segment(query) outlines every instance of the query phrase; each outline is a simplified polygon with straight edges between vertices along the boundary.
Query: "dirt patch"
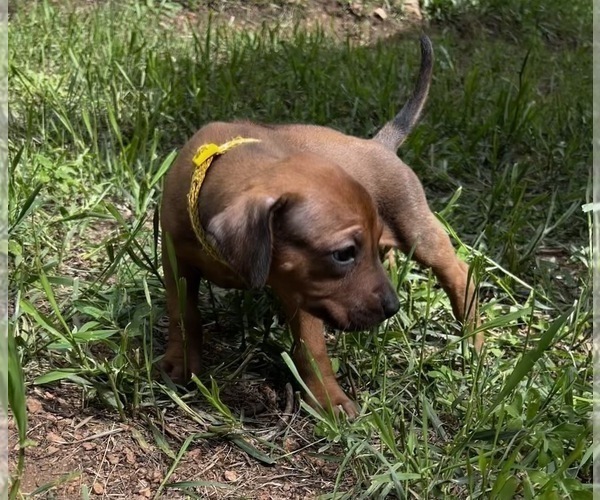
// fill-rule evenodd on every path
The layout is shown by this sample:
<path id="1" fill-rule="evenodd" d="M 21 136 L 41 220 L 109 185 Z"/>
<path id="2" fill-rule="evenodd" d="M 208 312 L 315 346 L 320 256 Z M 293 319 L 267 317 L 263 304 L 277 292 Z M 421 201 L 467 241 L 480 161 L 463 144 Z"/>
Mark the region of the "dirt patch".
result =
<path id="1" fill-rule="evenodd" d="M 319 457 L 311 423 L 297 413 L 291 415 L 282 432 L 272 439 L 273 445 L 288 454 L 269 466 L 252 457 L 226 438 L 197 438 L 186 450 L 173 473 L 169 472 L 186 438 L 206 430 L 176 412 L 165 415 L 161 430 L 165 441 L 160 445 L 151 432 L 148 418 L 140 417 L 127 422 L 120 422 L 115 415 L 95 407 L 83 407 L 82 395 L 75 387 L 62 385 L 47 391 L 36 389 L 30 391 L 28 401 L 30 446 L 26 448 L 25 468 L 21 490 L 25 494 L 38 490 L 38 498 L 66 499 L 79 498 L 85 488 L 97 498 L 120 498 L 135 499 L 156 498 L 188 498 L 179 488 L 165 487 L 164 483 L 196 482 L 189 488 L 202 498 L 305 499 L 333 491 L 337 473 L 337 464 Z M 9 470 L 15 472 L 18 448 L 16 428 L 12 418 L 9 422 Z M 281 412 L 257 417 L 266 430 L 277 428 L 273 423 L 282 418 Z M 340 486 L 345 490 L 351 485 L 351 477 L 343 477 Z"/>
<path id="2" fill-rule="evenodd" d="M 173 17 L 182 26 L 187 23 L 202 24 L 210 18 L 212 24 L 225 24 L 229 27 L 242 30 L 258 28 L 264 25 L 275 25 L 281 27 L 308 29 L 319 27 L 343 41 L 349 38 L 358 43 L 369 43 L 420 27 L 425 23 L 418 0 L 393 0 L 386 2 L 367 0 L 349 2 L 336 0 L 280 0 L 271 2 L 262 0 L 253 0 L 245 2 L 222 0 L 216 0 L 209 2 L 180 1 L 186 8 Z"/>

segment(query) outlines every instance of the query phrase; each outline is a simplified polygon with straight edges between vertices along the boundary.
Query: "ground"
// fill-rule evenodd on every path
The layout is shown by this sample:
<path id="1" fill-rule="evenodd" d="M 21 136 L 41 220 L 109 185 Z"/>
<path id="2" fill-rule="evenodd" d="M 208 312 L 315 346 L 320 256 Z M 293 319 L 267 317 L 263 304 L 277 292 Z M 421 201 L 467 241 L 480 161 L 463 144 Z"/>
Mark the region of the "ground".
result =
<path id="1" fill-rule="evenodd" d="M 95 497 L 138 499 L 155 497 L 173 461 L 154 444 L 154 438 L 143 421 L 119 422 L 115 415 L 93 407 L 82 407 L 81 397 L 75 389 L 63 386 L 54 391 L 32 390 L 29 395 L 28 402 L 31 446 L 27 449 L 22 491 L 29 493 L 41 487 L 53 487 L 43 498 L 79 498 L 83 487 L 89 488 Z M 190 480 L 207 483 L 198 491 L 202 498 L 250 498 L 265 499 L 288 498 L 310 498 L 332 490 L 336 475 L 336 466 L 315 456 L 316 449 L 314 445 L 304 448 L 305 444 L 313 442 L 311 423 L 295 414 L 292 423 L 293 433 L 275 438 L 290 452 L 301 449 L 300 453 L 290 455 L 289 459 L 278 461 L 276 465 L 264 465 L 224 439 L 203 439 L 189 449 L 169 479 L 171 483 Z M 169 422 L 164 430 L 177 443 L 197 431 L 190 422 Z M 187 498 L 171 488 L 158 498 Z M 14 428 L 11 422 L 9 426 L 12 456 L 15 450 Z M 271 415 L 271 420 L 283 417 L 280 410 Z"/>
<path id="2" fill-rule="evenodd" d="M 121 422 L 113 412 L 86 404 L 80 389 L 73 385 L 62 384 L 47 388 L 33 388 L 28 391 L 29 440 L 21 489 L 23 493 L 37 492 L 36 498 L 63 499 L 81 498 L 86 488 L 94 498 L 144 499 L 149 498 L 188 498 L 184 493 L 164 488 L 163 482 L 193 481 L 205 484 L 195 491 L 203 498 L 305 499 L 332 492 L 337 480 L 340 491 L 346 490 L 352 480 L 351 476 L 338 478 L 336 460 L 321 456 L 312 421 L 303 413 L 299 413 L 298 394 L 291 394 L 289 388 L 279 388 L 267 382 L 253 385 L 252 389 L 238 385 L 231 402 L 254 391 L 261 407 L 256 424 L 273 443 L 290 454 L 271 466 L 251 457 L 227 438 L 201 439 L 186 452 L 172 474 L 168 475 L 173 461 L 172 452 L 166 453 L 158 447 L 146 420 L 137 417 Z M 341 37 L 349 36 L 363 43 L 383 38 L 419 25 L 422 19 L 417 0 L 405 0 L 403 9 L 399 2 L 388 2 L 394 7 L 390 12 L 371 2 L 346 3 L 334 0 L 292 0 L 277 3 L 259 2 L 213 2 L 211 12 L 217 22 L 224 22 L 244 28 L 265 22 L 319 24 L 333 30 Z M 189 420 L 165 417 L 162 430 L 171 438 L 171 445 L 184 442 L 187 436 L 206 431 Z M 15 423 L 9 419 L 9 468 L 13 472 L 18 459 L 18 438 Z M 194 6 L 191 1 L 177 18 L 179 22 L 209 13 L 205 6 Z"/>

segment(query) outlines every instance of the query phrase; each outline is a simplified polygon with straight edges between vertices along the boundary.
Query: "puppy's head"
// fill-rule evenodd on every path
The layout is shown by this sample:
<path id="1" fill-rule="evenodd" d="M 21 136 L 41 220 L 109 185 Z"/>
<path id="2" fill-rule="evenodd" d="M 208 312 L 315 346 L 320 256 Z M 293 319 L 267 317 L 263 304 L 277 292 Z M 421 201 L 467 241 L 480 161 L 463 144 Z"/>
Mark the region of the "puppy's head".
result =
<path id="1" fill-rule="evenodd" d="M 368 328 L 395 314 L 399 306 L 396 294 L 379 260 L 378 245 L 383 229 L 372 198 L 364 188 L 339 167 L 316 156 L 303 154 L 288 158 L 275 169 L 268 183 L 251 188 L 226 209 L 211 220 L 207 229 L 217 247 L 232 268 L 253 288 L 269 284 L 283 300 L 320 318 L 335 328 L 349 330 Z"/>

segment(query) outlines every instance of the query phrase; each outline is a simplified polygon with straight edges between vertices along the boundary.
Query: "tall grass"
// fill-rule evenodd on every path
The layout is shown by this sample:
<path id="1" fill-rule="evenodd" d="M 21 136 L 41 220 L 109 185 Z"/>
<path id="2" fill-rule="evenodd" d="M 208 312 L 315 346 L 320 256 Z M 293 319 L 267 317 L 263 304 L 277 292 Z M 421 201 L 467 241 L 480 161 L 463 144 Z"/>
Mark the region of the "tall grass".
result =
<path id="1" fill-rule="evenodd" d="M 264 463 L 285 459 L 282 448 L 264 442 L 234 406 L 223 401 L 218 381 L 240 376 L 253 349 L 265 339 L 276 348 L 263 354 L 291 381 L 295 370 L 278 356 L 290 346 L 289 334 L 274 319 L 276 309 L 268 296 L 222 292 L 203 286 L 203 316 L 228 331 L 244 331 L 245 352 L 231 356 L 238 365 L 211 368 L 188 395 L 153 377 L 153 365 L 159 357 L 165 305 L 157 252 L 157 226 L 154 213 L 160 194 L 160 183 L 177 147 L 204 122 L 240 118 L 277 122 L 303 121 L 327 125 L 368 137 L 394 113 L 412 86 L 418 62 L 418 45 L 413 38 L 399 38 L 368 46 L 338 43 L 323 30 L 286 32 L 275 25 L 244 32 L 202 20 L 196 25 L 180 24 L 175 3 L 54 4 L 40 2 L 21 4 L 11 20 L 10 79 L 9 293 L 12 305 L 11 406 L 26 441 L 19 364 L 27 367 L 24 385 L 74 383 L 81 386 L 88 401 L 99 400 L 123 420 L 143 414 L 165 451 L 171 449 L 159 430 L 162 412 L 179 412 L 206 432 L 191 435 L 178 454 L 168 452 L 175 468 L 191 441 L 220 435 Z M 583 2 L 547 11 L 544 23 L 533 22 L 534 12 L 511 11 L 514 1 L 500 7 L 490 2 L 469 13 L 481 22 L 464 34 L 456 18 L 432 32 L 437 58 L 431 95 L 424 121 L 406 143 L 401 155 L 421 176 L 431 201 L 482 285 L 482 316 L 488 342 L 482 357 L 472 357 L 461 341 L 463 333 L 451 317 L 449 303 L 431 275 L 402 260 L 389 272 L 403 303 L 399 314 L 375 330 L 338 336 L 333 361 L 356 389 L 363 416 L 353 423 L 312 413 L 322 453 L 339 461 L 339 478 L 350 469 L 356 480 L 352 491 L 332 490 L 331 497 L 498 498 L 588 498 L 591 469 L 591 287 L 587 221 L 581 209 L 589 191 L 591 151 L 591 46 L 589 21 L 580 22 Z M 581 39 L 570 37 L 574 25 L 585 28 Z M 493 17 L 500 16 L 498 34 L 489 29 Z M 518 12 L 524 22 L 513 31 Z"/>

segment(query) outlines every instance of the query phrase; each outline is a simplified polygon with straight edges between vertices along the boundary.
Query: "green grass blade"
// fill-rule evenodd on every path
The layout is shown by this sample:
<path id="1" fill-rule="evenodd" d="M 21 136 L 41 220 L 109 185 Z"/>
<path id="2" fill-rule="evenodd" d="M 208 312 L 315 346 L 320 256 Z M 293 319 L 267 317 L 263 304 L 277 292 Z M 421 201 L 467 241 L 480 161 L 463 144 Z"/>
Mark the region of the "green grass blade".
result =
<path id="1" fill-rule="evenodd" d="M 196 434 L 191 434 L 193 435 L 188 436 L 180 448 L 177 455 L 173 461 L 169 469 L 165 475 L 156 492 L 153 499 L 161 498 L 161 494 L 165 486 L 168 482 L 168 480 L 176 469 L 187 450 L 194 439 L 198 439 Z"/>
<path id="2" fill-rule="evenodd" d="M 13 328 L 9 328 L 8 333 L 8 401 L 18 430 L 19 444 L 18 461 L 16 471 L 16 477 L 13 478 L 9 493 L 9 497 L 11 500 L 17 497 L 19 491 L 21 478 L 24 470 L 25 450 L 25 446 L 27 438 L 27 430 L 28 420 L 26 402 L 26 393 L 24 380 L 24 376 L 14 336 Z"/>
<path id="3" fill-rule="evenodd" d="M 505 398 L 510 392 L 514 390 L 517 386 L 530 372 L 535 364 L 544 354 L 564 326 L 573 310 L 570 310 L 552 322 L 552 323 L 540 338 L 535 348 L 532 350 L 523 354 L 523 355 L 505 382 L 502 388 L 486 412 L 485 420 L 491 413 Z"/>
<path id="4" fill-rule="evenodd" d="M 9 237 L 13 232 L 21 223 L 33 209 L 35 207 L 34 203 L 40 192 L 43 186 L 42 184 L 38 184 L 29 195 L 26 200 L 22 203 L 20 211 L 12 225 L 9 227 L 8 232 Z"/>
<path id="5" fill-rule="evenodd" d="M 262 452 L 252 445 L 242 437 L 238 435 L 231 434 L 226 437 L 233 443 L 249 455 L 254 458 L 267 465 L 272 465 L 276 463 L 276 460 L 270 457 Z"/>
<path id="6" fill-rule="evenodd" d="M 155 186 L 162 178 L 166 173 L 171 166 L 173 162 L 177 156 L 178 152 L 176 151 L 171 151 L 168 156 L 164 160 L 159 168 L 152 178 L 149 184 L 151 188 Z"/>

